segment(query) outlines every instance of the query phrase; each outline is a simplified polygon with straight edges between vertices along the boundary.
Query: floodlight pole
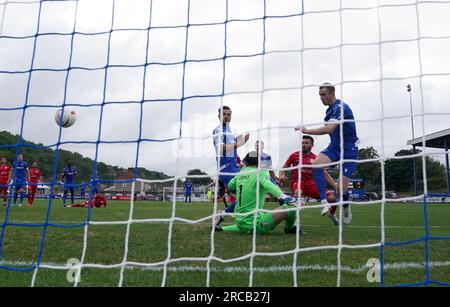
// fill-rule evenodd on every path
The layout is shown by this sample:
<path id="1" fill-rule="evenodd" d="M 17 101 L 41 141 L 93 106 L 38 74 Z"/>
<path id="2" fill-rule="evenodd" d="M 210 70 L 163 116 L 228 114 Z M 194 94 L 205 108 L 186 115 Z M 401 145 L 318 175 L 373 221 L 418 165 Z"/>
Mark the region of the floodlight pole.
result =
<path id="1" fill-rule="evenodd" d="M 410 109 L 411 120 L 412 136 L 412 140 L 416 139 L 415 138 L 414 127 L 413 108 L 412 101 L 412 88 L 410 84 L 408 84 L 407 87 L 407 92 L 409 93 Z M 418 194 L 417 174 L 416 162 L 416 158 L 414 156 L 413 161 L 413 170 L 414 184 L 414 188 L 415 196 L 419 195 Z M 416 152 L 416 147 L 413 143 L 413 153 L 415 156 Z"/>
<path id="2" fill-rule="evenodd" d="M 450 193 L 450 171 L 449 154 L 449 145 L 446 138 L 444 142 L 445 142 L 445 152 L 446 168 L 447 186 L 447 191 L 449 195 Z"/>

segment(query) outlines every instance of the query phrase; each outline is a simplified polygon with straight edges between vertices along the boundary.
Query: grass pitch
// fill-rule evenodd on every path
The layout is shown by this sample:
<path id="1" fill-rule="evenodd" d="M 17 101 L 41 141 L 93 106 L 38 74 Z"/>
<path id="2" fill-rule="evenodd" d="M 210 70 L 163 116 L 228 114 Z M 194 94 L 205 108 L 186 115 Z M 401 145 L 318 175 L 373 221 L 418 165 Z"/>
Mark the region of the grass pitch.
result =
<path id="1" fill-rule="evenodd" d="M 34 207 L 10 207 L 8 219 L 9 226 L 5 228 L 2 250 L 2 266 L 25 270 L 21 272 L 0 269 L 0 286 L 30 286 L 33 274 L 32 266 L 37 262 L 41 243 L 43 247 L 42 263 L 59 266 L 66 265 L 68 259 L 82 257 L 85 227 L 71 227 L 86 221 L 88 210 L 84 208 L 63 208 L 59 200 L 52 203 L 52 209 L 47 213 L 48 201 L 38 200 Z M 194 259 L 172 262 L 167 266 L 165 286 L 205 286 L 207 282 L 207 262 L 203 259 L 211 255 L 211 220 L 193 224 L 174 222 L 169 244 L 169 224 L 165 222 L 139 223 L 131 225 L 127 261 L 141 263 L 157 263 L 167 260 L 170 246 L 170 259 L 190 258 Z M 215 260 L 210 262 L 210 286 L 249 286 L 250 268 L 253 262 L 253 286 L 294 286 L 294 252 L 284 255 L 245 257 L 253 251 L 253 236 L 237 233 L 216 233 L 213 246 L 214 256 L 227 260 L 243 257 L 236 261 L 224 263 Z M 401 246 L 385 246 L 384 251 L 384 280 L 386 286 L 424 281 L 426 277 L 425 266 L 425 241 Z M 123 261 L 125 246 L 126 224 L 118 225 L 89 225 L 87 233 L 87 246 L 84 264 L 119 265 Z M 297 285 L 302 286 L 337 286 L 338 249 L 332 248 L 297 252 Z M 425 236 L 423 204 L 385 204 L 386 242 L 397 242 L 417 239 Z M 379 243 L 381 238 L 381 205 L 352 206 L 353 224 L 343 227 L 343 243 L 349 245 L 363 245 Z M 321 217 L 319 209 L 301 210 L 302 229 L 307 233 L 298 240 L 299 249 L 337 245 L 339 241 L 339 228 L 333 225 L 327 218 Z M 341 255 L 342 274 L 341 286 L 375 287 L 381 284 L 367 282 L 367 261 L 372 258 L 380 259 L 380 247 L 359 249 L 343 249 Z M 450 283 L 450 240 L 430 240 L 429 244 L 430 280 Z M 285 235 L 280 224 L 273 233 L 256 237 L 255 251 L 259 253 L 292 252 L 297 246 L 296 235 Z M 124 271 L 124 286 L 161 286 L 164 274 L 163 266 L 149 268 L 129 267 Z M 429 236 L 450 236 L 450 204 L 429 204 Z M 80 286 L 118 286 L 120 269 L 82 268 Z M 159 202 L 136 202 L 133 214 L 134 219 L 172 218 L 172 204 Z M 94 209 L 91 213 L 91 221 L 128 221 L 130 206 L 129 202 L 110 201 L 107 209 Z M 175 216 L 184 219 L 197 220 L 213 214 L 213 205 L 209 203 L 196 203 L 189 205 L 181 203 L 176 205 Z M 74 286 L 67 279 L 67 271 L 41 268 L 36 275 L 35 286 Z M 66 228 L 48 226 L 45 241 L 42 243 L 43 223 L 48 215 L 50 224 L 63 224 Z M 6 207 L 0 207 L 0 220 L 5 221 Z M 228 217 L 225 224 L 232 222 L 232 218 Z M 269 204 L 268 208 L 275 208 L 276 204 Z M 19 226 L 26 223 L 33 227 Z"/>

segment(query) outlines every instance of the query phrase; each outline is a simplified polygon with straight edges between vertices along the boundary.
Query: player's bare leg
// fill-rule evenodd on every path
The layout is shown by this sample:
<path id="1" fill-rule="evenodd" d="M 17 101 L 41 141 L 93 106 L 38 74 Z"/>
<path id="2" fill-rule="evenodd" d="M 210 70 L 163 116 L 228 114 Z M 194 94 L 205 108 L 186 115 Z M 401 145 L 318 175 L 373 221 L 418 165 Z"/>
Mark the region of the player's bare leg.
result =
<path id="1" fill-rule="evenodd" d="M 17 199 L 19 198 L 19 202 L 18 206 L 21 207 L 23 206 L 23 201 L 25 194 L 25 190 L 24 192 L 23 188 L 17 189 L 14 195 L 14 205 L 18 204 L 17 203 Z"/>
<path id="2" fill-rule="evenodd" d="M 350 178 L 343 176 L 342 179 L 342 191 L 343 195 L 341 198 L 343 201 L 343 220 L 344 224 L 350 224 L 352 221 L 352 215 L 349 202 L 349 196 L 348 187 L 350 182 Z M 338 185 L 338 189 L 337 190 L 338 194 L 341 192 L 340 183 L 339 181 Z"/>
<path id="3" fill-rule="evenodd" d="M 7 200 L 8 196 L 7 191 L 6 189 L 2 189 L 1 194 L 3 195 L 1 195 L 3 199 L 3 206 L 6 206 L 7 202 Z"/>
<path id="4" fill-rule="evenodd" d="M 234 211 L 234 210 L 236 203 L 236 196 L 234 192 L 229 191 L 229 193 L 226 193 L 223 197 L 225 204 L 226 202 L 226 196 L 228 196 L 231 202 L 232 203 L 228 206 L 225 207 L 227 208 L 223 211 L 220 211 L 216 217 L 215 220 L 215 228 L 218 228 L 219 226 L 225 219 L 224 213 L 232 214 Z"/>
<path id="5" fill-rule="evenodd" d="M 62 199 L 63 203 L 63 207 L 66 207 L 66 201 L 68 190 L 65 189 L 63 195 Z"/>
<path id="6" fill-rule="evenodd" d="M 339 225 L 339 221 L 335 214 L 336 212 L 337 206 L 331 206 L 330 211 L 325 215 L 330 218 L 334 225 L 337 226 Z M 336 197 L 331 193 L 327 195 L 327 199 L 328 203 L 333 204 L 331 203 L 336 203 L 337 201 Z"/>
<path id="7" fill-rule="evenodd" d="M 33 186 L 32 185 L 29 189 L 28 198 L 28 204 L 26 204 L 30 207 L 32 207 L 32 205 L 33 205 L 36 192 Z"/>
<path id="8" fill-rule="evenodd" d="M 226 206 L 226 209 L 223 211 L 219 211 L 215 219 L 215 228 L 219 227 L 220 224 L 225 220 L 224 213 L 233 213 L 234 211 L 235 203 L 230 204 L 232 205 Z M 225 204 L 226 202 L 226 196 L 228 195 L 230 199 L 231 199 L 235 198 L 233 193 L 229 193 L 231 194 L 227 194 L 223 197 Z"/>

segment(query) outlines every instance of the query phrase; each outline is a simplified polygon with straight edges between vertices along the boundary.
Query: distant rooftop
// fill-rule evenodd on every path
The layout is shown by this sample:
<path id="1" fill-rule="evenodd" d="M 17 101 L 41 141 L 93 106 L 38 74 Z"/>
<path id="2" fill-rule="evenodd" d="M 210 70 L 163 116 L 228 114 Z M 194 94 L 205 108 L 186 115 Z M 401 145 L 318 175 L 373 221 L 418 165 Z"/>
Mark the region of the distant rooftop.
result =
<path id="1" fill-rule="evenodd" d="M 425 136 L 426 147 L 434 148 L 438 148 L 445 149 L 447 144 L 447 148 L 450 148 L 450 129 L 440 131 Z M 421 147 L 423 146 L 423 137 L 419 137 L 414 139 L 407 142 L 407 145 Z"/>

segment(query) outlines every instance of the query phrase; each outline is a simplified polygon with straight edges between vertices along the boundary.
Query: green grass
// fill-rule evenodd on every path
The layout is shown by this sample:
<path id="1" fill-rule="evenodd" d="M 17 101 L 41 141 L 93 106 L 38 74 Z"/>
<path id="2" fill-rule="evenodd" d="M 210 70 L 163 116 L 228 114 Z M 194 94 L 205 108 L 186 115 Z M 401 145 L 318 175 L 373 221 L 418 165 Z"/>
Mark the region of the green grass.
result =
<path id="1" fill-rule="evenodd" d="M 130 231 L 128 261 L 142 263 L 163 262 L 168 256 L 169 223 L 164 223 L 132 224 Z M 84 263 L 109 265 L 121 263 L 124 256 L 126 225 L 89 225 L 87 235 L 87 249 Z M 423 264 L 425 257 L 425 242 L 401 246 L 386 246 L 384 252 L 384 263 L 401 267 L 385 269 L 385 285 L 425 281 L 425 269 L 421 267 L 403 267 L 407 264 Z M 3 263 L 18 268 L 30 267 L 37 259 L 44 227 L 29 227 L 7 226 L 3 242 Z M 297 282 L 299 286 L 336 286 L 338 272 L 333 269 L 338 260 L 336 249 L 297 252 Z M 422 204 L 387 204 L 385 208 L 386 240 L 390 242 L 412 240 L 425 236 L 423 208 Z M 206 258 L 211 254 L 211 241 L 210 220 L 197 224 L 173 223 L 170 259 L 187 257 Z M 84 227 L 72 228 L 62 228 L 48 227 L 42 261 L 47 264 L 65 265 L 70 258 L 81 258 L 83 247 Z M 381 205 L 352 206 L 353 224 L 343 228 L 343 243 L 348 245 L 373 244 L 379 243 L 381 236 Z M 253 275 L 253 286 L 291 286 L 295 283 L 292 268 L 294 261 L 294 252 L 286 255 L 270 256 L 257 256 L 253 258 L 253 267 L 257 268 Z M 339 230 L 326 218 L 321 217 L 318 209 L 301 210 L 302 229 L 307 233 L 299 241 L 299 248 L 328 246 L 338 244 Z M 251 259 L 246 259 L 225 263 L 211 261 L 210 286 L 249 286 Z M 205 286 L 207 282 L 206 260 L 173 262 L 169 264 L 166 279 L 166 286 Z M 252 253 L 252 236 L 238 233 L 215 233 L 214 256 L 224 259 L 234 259 Z M 429 241 L 430 261 L 439 265 L 430 267 L 430 279 L 450 283 L 450 240 Z M 286 252 L 294 250 L 297 242 L 295 235 L 285 235 L 281 224 L 273 233 L 256 237 L 256 252 Z M 163 280 L 164 271 L 161 267 L 151 270 L 135 267 L 124 270 L 124 286 L 160 286 Z M 83 268 L 79 286 L 118 286 L 120 269 Z M 429 204 L 430 236 L 450 236 L 450 205 Z M 33 208 L 23 207 L 11 208 L 8 221 L 12 223 L 42 223 L 47 213 L 47 202 L 39 200 Z M 380 247 L 360 249 L 342 249 L 341 266 L 357 270 L 366 265 L 369 258 L 380 258 Z M 86 221 L 87 208 L 63 208 L 57 200 L 48 216 L 51 223 L 72 225 Z M 133 219 L 168 218 L 172 217 L 172 203 L 136 202 Z M 109 208 L 92 210 L 92 221 L 126 221 L 129 216 L 129 202 L 110 202 Z M 73 286 L 66 279 L 67 270 L 41 269 L 36 274 L 36 286 Z M 177 217 L 194 220 L 213 214 L 213 206 L 208 203 L 196 203 L 190 206 L 178 203 L 175 213 Z M 17 272 L 0 269 L 0 286 L 30 286 L 34 271 Z M 341 285 L 374 287 L 380 284 L 367 282 L 367 269 L 356 271 L 342 271 Z M 0 210 L 0 220 L 4 221 L 6 210 L 3 206 Z M 277 207 L 271 203 L 270 208 Z"/>

